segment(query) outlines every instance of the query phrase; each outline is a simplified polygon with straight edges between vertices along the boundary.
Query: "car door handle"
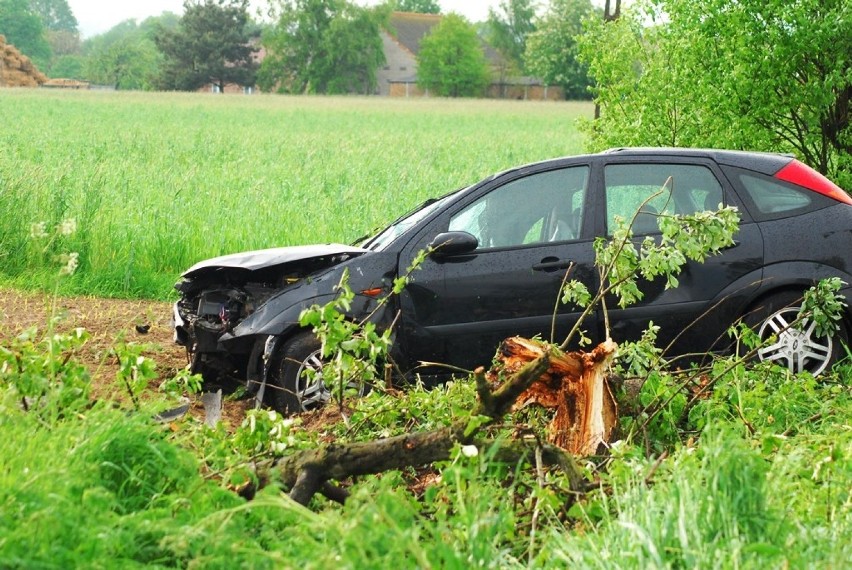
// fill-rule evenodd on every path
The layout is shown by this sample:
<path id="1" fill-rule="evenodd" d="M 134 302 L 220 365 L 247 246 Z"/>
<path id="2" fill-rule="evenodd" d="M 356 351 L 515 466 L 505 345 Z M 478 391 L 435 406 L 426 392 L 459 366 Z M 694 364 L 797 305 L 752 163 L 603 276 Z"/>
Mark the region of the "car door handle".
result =
<path id="1" fill-rule="evenodd" d="M 570 260 L 560 259 L 553 257 L 546 257 L 538 263 L 533 265 L 532 269 L 536 271 L 541 271 L 550 272 L 567 268 L 573 263 Z"/>

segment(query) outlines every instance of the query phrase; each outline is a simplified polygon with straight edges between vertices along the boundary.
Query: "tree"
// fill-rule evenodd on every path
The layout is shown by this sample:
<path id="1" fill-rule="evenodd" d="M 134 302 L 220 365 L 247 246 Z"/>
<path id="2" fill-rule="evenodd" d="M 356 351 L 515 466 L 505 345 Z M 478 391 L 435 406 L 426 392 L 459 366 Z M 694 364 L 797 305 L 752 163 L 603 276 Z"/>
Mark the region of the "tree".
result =
<path id="1" fill-rule="evenodd" d="M 263 36 L 263 45 L 268 50 L 258 76 L 258 84 L 262 89 L 287 93 L 325 93 L 330 94 L 349 93 L 372 94 L 376 89 L 376 71 L 385 61 L 380 29 L 389 12 L 387 6 L 373 9 L 363 8 L 345 0 L 294 0 L 284 3 L 277 24 Z"/>
<path id="2" fill-rule="evenodd" d="M 440 14 L 441 10 L 440 6 L 436 0 L 397 0 L 396 5 L 396 10 L 406 12 L 428 14 Z"/>
<path id="3" fill-rule="evenodd" d="M 39 16 L 32 11 L 27 0 L 0 0 L 0 34 L 5 35 L 7 43 L 15 46 L 20 52 L 28 57 L 41 69 L 47 69 L 51 56 L 51 48 L 46 38 L 43 24 Z"/>
<path id="4" fill-rule="evenodd" d="M 78 22 L 66 0 L 29 0 L 31 10 L 41 18 L 42 23 L 46 30 L 54 32 L 70 32 L 78 35 Z"/>
<path id="5" fill-rule="evenodd" d="M 166 58 L 159 79 L 161 88 L 193 91 L 209 83 L 218 86 L 220 92 L 224 92 L 225 85 L 231 83 L 252 87 L 255 83 L 257 65 L 253 58 L 255 50 L 252 46 L 249 31 L 248 0 L 185 0 L 184 11 L 178 30 L 160 29 L 155 35 L 155 43 Z"/>
<path id="6" fill-rule="evenodd" d="M 698 4 L 685 0 L 645 0 L 614 22 L 595 22 L 582 40 L 582 52 L 597 83 L 595 93 L 602 115 L 590 127 L 592 149 L 618 144 L 725 147 L 794 153 L 808 164 L 835 179 L 841 186 L 852 187 L 852 131 L 849 113 L 852 85 L 852 13 L 846 0 L 710 0 Z"/>
<path id="7" fill-rule="evenodd" d="M 78 33 L 76 32 L 61 30 L 57 31 L 47 30 L 46 37 L 51 47 L 52 53 L 54 57 L 70 55 L 79 55 L 81 52 L 81 41 Z"/>
<path id="8" fill-rule="evenodd" d="M 156 87 L 157 73 L 162 56 L 156 48 L 153 42 L 144 37 L 138 35 L 125 37 L 117 41 L 101 44 L 89 54 L 84 67 L 84 75 L 89 81 L 100 84 L 113 86 L 116 90 L 151 90 Z"/>
<path id="9" fill-rule="evenodd" d="M 441 20 L 421 41 L 418 57 L 418 85 L 440 96 L 460 97 L 479 96 L 490 81 L 490 75 L 483 48 L 475 29 L 467 20 L 456 14 L 445 15 Z"/>
<path id="10" fill-rule="evenodd" d="M 139 25 L 134 19 L 123 21 L 104 33 L 89 39 L 83 43 L 84 57 L 82 75 L 84 79 L 97 84 L 111 85 L 118 89 L 151 90 L 157 88 L 160 71 L 164 59 L 154 41 L 155 34 L 162 30 L 177 30 L 179 20 L 177 15 L 167 12 L 160 16 L 148 18 Z"/>
<path id="11" fill-rule="evenodd" d="M 43 70 L 51 77 L 79 77 L 81 72 L 81 44 L 78 29 L 78 23 L 66 0 L 29 0 L 30 10 L 40 18 L 45 31 L 45 37 L 51 48 L 51 56 L 47 68 Z"/>
<path id="12" fill-rule="evenodd" d="M 535 10 L 532 0 L 501 0 L 498 10 L 489 9 L 486 32 L 489 43 L 496 49 L 518 70 L 523 72 L 525 68 L 524 61 L 527 36 L 535 30 L 534 20 Z"/>
<path id="13" fill-rule="evenodd" d="M 589 90 L 591 83 L 586 65 L 578 57 L 578 46 L 577 39 L 583 31 L 583 22 L 595 13 L 590 0 L 553 0 L 547 12 L 537 24 L 537 30 L 528 36 L 525 56 L 527 72 L 542 78 L 547 84 L 561 86 L 567 99 L 587 99 L 591 97 Z"/>
<path id="14" fill-rule="evenodd" d="M 143 33 L 153 41 L 156 34 L 162 30 L 177 30 L 180 25 L 180 15 L 170 11 L 165 11 L 159 15 L 149 17 L 144 20 L 138 25 L 139 31 Z"/>
<path id="15" fill-rule="evenodd" d="M 84 63 L 84 58 L 79 55 L 63 55 L 54 59 L 49 72 L 49 77 L 59 78 L 82 79 L 85 77 L 83 69 Z"/>

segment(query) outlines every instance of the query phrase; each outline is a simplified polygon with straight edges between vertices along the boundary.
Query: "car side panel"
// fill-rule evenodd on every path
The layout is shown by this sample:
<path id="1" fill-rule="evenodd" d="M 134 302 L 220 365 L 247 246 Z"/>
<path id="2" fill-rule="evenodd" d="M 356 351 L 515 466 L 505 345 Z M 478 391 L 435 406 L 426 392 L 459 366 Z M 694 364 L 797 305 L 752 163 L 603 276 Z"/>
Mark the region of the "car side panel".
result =
<path id="1" fill-rule="evenodd" d="M 612 337 L 620 342 L 637 340 L 651 321 L 661 327 L 658 336 L 658 346 L 666 347 L 673 343 L 672 352 L 703 352 L 718 347 L 725 331 L 738 316 L 732 309 L 740 307 L 757 294 L 763 275 L 761 260 L 763 241 L 757 224 L 743 224 L 735 237 L 737 245 L 708 258 L 704 263 L 688 262 L 678 277 L 679 287 L 665 290 L 665 281 L 659 278 L 640 286 L 645 295 L 641 302 L 622 310 L 610 300 L 610 319 L 612 323 Z"/>
<path id="2" fill-rule="evenodd" d="M 828 266 L 848 275 L 852 272 L 852 207 L 842 204 L 802 215 L 762 222 L 761 227 L 766 243 L 766 264 L 771 265 L 776 263 L 794 261 L 811 261 Z"/>

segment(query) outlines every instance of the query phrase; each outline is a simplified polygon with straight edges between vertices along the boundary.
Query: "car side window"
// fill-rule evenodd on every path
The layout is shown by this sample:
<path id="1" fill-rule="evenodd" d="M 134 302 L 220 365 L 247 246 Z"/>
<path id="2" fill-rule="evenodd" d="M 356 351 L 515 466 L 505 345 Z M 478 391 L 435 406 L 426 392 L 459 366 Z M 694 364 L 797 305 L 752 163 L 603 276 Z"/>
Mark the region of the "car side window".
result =
<path id="1" fill-rule="evenodd" d="M 605 166 L 605 190 L 607 229 L 608 236 L 612 234 L 616 226 L 615 220 L 617 216 L 629 222 L 636 215 L 633 225 L 633 234 L 638 235 L 658 233 L 658 216 L 665 213 L 685 215 L 707 210 L 717 210 L 724 201 L 722 186 L 709 168 L 700 165 L 666 164 L 614 164 Z"/>
<path id="2" fill-rule="evenodd" d="M 574 240 L 579 237 L 589 169 L 583 166 L 536 173 L 510 182 L 491 191 L 452 216 L 449 225 L 449 231 L 465 231 L 475 236 L 479 241 L 479 248 L 511 247 L 539 243 Z"/>

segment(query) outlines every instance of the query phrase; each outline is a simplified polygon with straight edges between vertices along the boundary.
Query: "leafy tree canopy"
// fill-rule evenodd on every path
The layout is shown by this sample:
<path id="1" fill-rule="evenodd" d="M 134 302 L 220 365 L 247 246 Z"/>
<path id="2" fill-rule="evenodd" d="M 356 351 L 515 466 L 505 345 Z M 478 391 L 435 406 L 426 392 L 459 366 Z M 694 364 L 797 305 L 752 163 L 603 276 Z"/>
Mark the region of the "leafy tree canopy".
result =
<path id="1" fill-rule="evenodd" d="M 56 78 L 67 78 L 80 80 L 85 78 L 83 71 L 84 61 L 81 55 L 63 55 L 56 58 L 51 67 L 49 76 Z"/>
<path id="2" fill-rule="evenodd" d="M 255 85 L 257 65 L 253 59 L 254 49 L 251 44 L 251 30 L 248 12 L 248 0 L 185 0 L 184 13 L 176 30 L 160 29 L 155 34 L 155 43 L 165 57 L 159 80 L 160 86 L 166 89 L 195 90 L 209 83 L 219 86 L 220 91 L 224 92 L 225 85 L 231 83 L 247 86 Z"/>
<path id="3" fill-rule="evenodd" d="M 129 39 L 147 39 L 154 43 L 157 33 L 164 31 L 172 32 L 177 30 L 180 24 L 180 16 L 172 12 L 165 12 L 158 16 L 149 17 L 139 24 L 135 19 L 128 19 L 117 24 L 104 33 L 91 37 L 83 42 L 83 52 L 88 53 L 100 47 Z"/>
<path id="4" fill-rule="evenodd" d="M 848 0 L 709 0 L 699 3 L 688 0 L 643 0 L 616 22 L 595 22 L 582 40 L 582 52 L 597 83 L 595 92 L 602 114 L 590 127 L 592 149 L 617 145 L 651 145 L 696 146 L 790 152 L 847 188 L 852 187 L 852 131 L 849 112 L 852 86 L 852 13 Z"/>
<path id="5" fill-rule="evenodd" d="M 84 63 L 83 74 L 86 79 L 94 83 L 113 86 L 116 90 L 154 90 L 157 86 L 158 74 L 163 57 L 152 40 L 142 34 L 124 36 L 111 41 L 100 42 L 92 49 Z"/>
<path id="6" fill-rule="evenodd" d="M 290 93 L 323 93 L 332 94 L 349 93 L 372 94 L 376 89 L 376 71 L 385 61 L 380 29 L 389 14 L 389 5 L 371 9 L 361 7 L 345 0 L 287 0 L 282 2 L 278 23 L 262 37 L 268 54 L 262 63 L 258 77 L 258 84 L 263 90 Z"/>
<path id="7" fill-rule="evenodd" d="M 50 46 L 46 38 L 45 29 L 40 17 L 30 7 L 28 0 L 0 0 L 0 33 L 6 37 L 6 41 L 32 60 L 39 69 L 47 69 L 52 54 Z"/>
<path id="8" fill-rule="evenodd" d="M 66 0 L 29 0 L 30 10 L 39 16 L 45 29 L 45 37 L 51 49 L 51 57 L 48 64 L 49 68 L 43 69 L 50 77 L 70 77 L 79 78 L 81 70 L 80 63 L 81 45 L 77 19 L 72 12 Z M 76 70 L 74 75 L 66 72 Z M 62 65 L 57 64 L 62 60 Z"/>
<path id="9" fill-rule="evenodd" d="M 28 0 L 32 11 L 39 16 L 46 30 L 56 32 L 60 31 L 78 33 L 78 22 L 66 0 Z"/>
<path id="10" fill-rule="evenodd" d="M 567 99 L 587 99 L 591 97 L 589 87 L 591 83 L 586 65 L 578 58 L 578 44 L 577 39 L 583 31 L 583 21 L 596 13 L 590 0 L 553 0 L 548 10 L 537 24 L 537 29 L 527 37 L 525 61 L 528 72 L 543 79 L 548 84 L 562 87 Z"/>
<path id="11" fill-rule="evenodd" d="M 175 13 L 170 11 L 166 11 L 157 16 L 151 16 L 142 21 L 139 25 L 139 29 L 153 40 L 156 33 L 162 29 L 169 30 L 176 30 L 180 25 L 180 21 L 181 17 Z"/>
<path id="12" fill-rule="evenodd" d="M 502 54 L 517 70 L 522 72 L 525 68 L 524 61 L 527 36 L 535 30 L 534 18 L 535 14 L 535 8 L 533 0 L 501 0 L 497 10 L 490 8 L 485 34 L 490 44 Z"/>
<path id="13" fill-rule="evenodd" d="M 465 18 L 452 13 L 443 17 L 421 41 L 418 57 L 418 84 L 437 95 L 455 97 L 480 96 L 490 80 L 490 74 L 482 45 L 474 27 Z"/>
<path id="14" fill-rule="evenodd" d="M 106 32 L 86 40 L 83 44 L 83 53 L 82 72 L 83 78 L 94 83 L 114 86 L 118 89 L 132 89 L 151 90 L 157 88 L 164 57 L 157 47 L 154 40 L 156 34 L 164 30 L 174 31 L 179 27 L 180 17 L 171 12 L 164 12 L 162 15 L 145 19 L 140 25 L 134 18 L 121 22 Z"/>
<path id="15" fill-rule="evenodd" d="M 46 37 L 50 45 L 53 56 L 58 57 L 66 55 L 79 55 L 81 52 L 81 41 L 78 33 L 64 30 L 56 31 L 47 30 Z"/>
<path id="16" fill-rule="evenodd" d="M 437 0 L 396 0 L 396 5 L 395 9 L 404 12 L 408 12 L 426 14 L 441 14 L 441 9 Z"/>

